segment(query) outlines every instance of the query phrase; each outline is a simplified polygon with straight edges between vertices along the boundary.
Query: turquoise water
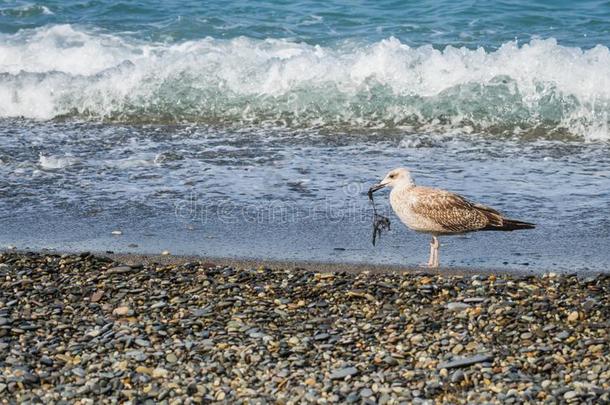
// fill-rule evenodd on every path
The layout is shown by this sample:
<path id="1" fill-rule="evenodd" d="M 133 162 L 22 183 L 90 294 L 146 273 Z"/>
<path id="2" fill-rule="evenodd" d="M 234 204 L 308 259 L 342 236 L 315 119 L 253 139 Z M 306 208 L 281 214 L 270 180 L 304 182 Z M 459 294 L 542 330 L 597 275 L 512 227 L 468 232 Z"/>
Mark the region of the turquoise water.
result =
<path id="1" fill-rule="evenodd" d="M 563 45 L 590 48 L 598 44 L 608 45 L 610 5 L 609 1 L 459 1 L 439 1 L 220 1 L 82 1 L 4 2 L 0 9 L 0 32 L 9 33 L 55 24 L 72 24 L 109 33 L 120 33 L 151 41 L 176 42 L 207 37 L 230 39 L 242 36 L 257 39 L 279 38 L 316 45 L 326 45 L 348 40 L 367 43 L 378 41 L 392 36 L 411 46 L 431 45 L 442 47 L 449 45 L 460 47 L 496 49 L 508 41 L 528 42 L 535 37 L 556 39 Z"/>
<path id="2" fill-rule="evenodd" d="M 405 230 L 393 216 L 393 229 L 374 250 L 370 244 L 370 207 L 364 191 L 387 171 L 395 166 L 410 166 L 420 184 L 449 188 L 504 211 L 510 216 L 539 224 L 534 232 L 476 235 L 446 241 L 447 265 L 528 269 L 603 270 L 610 268 L 610 66 L 610 1 L 469 2 L 225 1 L 221 2 L 169 1 L 9 1 L 0 3 L 0 246 L 154 252 L 167 249 L 175 253 L 302 260 L 306 259 L 414 264 L 425 261 L 427 238 Z M 111 235 L 118 227 L 124 232 L 119 238 Z"/>

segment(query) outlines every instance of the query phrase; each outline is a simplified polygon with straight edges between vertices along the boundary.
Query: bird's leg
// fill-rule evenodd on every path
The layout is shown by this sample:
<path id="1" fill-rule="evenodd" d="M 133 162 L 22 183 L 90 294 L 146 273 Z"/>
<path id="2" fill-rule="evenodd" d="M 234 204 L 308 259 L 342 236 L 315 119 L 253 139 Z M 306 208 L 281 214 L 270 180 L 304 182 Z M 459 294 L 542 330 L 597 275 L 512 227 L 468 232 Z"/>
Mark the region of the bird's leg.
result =
<path id="1" fill-rule="evenodd" d="M 427 266 L 430 267 L 434 267 L 435 246 L 435 241 L 436 239 L 433 235 L 433 238 L 431 242 L 430 243 L 430 253 L 429 260 Z"/>
<path id="2" fill-rule="evenodd" d="M 433 236 L 431 244 L 431 262 L 430 267 L 436 268 L 439 267 L 439 248 L 440 244 L 436 236 Z"/>

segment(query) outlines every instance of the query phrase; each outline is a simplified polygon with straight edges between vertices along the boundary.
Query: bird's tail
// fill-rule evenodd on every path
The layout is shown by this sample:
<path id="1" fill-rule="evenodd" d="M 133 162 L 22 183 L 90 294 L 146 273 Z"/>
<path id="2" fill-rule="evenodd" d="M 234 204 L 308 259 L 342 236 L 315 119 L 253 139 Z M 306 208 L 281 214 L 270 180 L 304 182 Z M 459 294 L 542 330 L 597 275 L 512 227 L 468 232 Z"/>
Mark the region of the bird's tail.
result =
<path id="1" fill-rule="evenodd" d="M 522 221 L 505 218 L 502 218 L 502 223 L 495 225 L 489 225 L 482 230 L 497 231 L 509 231 L 525 229 L 533 229 L 537 226 L 535 224 Z"/>
<path id="2" fill-rule="evenodd" d="M 486 216 L 488 220 L 488 225 L 480 230 L 489 231 L 509 231 L 525 229 L 531 229 L 535 228 L 535 224 L 517 220 L 506 218 L 499 212 L 489 207 L 480 204 L 476 204 L 473 206 Z"/>

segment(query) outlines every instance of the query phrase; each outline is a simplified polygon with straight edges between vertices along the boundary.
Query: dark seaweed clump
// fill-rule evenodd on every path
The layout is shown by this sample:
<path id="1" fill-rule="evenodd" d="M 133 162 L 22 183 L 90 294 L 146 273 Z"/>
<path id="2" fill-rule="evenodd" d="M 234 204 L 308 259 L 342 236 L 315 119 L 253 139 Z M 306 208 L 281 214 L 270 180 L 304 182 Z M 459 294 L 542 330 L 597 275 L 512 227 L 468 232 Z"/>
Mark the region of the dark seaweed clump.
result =
<path id="1" fill-rule="evenodd" d="M 390 231 L 390 222 L 389 218 L 377 213 L 375 205 L 373 196 L 373 192 L 369 189 L 368 196 L 370 201 L 373 208 L 373 231 L 372 242 L 375 246 L 377 238 L 381 238 L 381 234 L 383 230 Z"/>

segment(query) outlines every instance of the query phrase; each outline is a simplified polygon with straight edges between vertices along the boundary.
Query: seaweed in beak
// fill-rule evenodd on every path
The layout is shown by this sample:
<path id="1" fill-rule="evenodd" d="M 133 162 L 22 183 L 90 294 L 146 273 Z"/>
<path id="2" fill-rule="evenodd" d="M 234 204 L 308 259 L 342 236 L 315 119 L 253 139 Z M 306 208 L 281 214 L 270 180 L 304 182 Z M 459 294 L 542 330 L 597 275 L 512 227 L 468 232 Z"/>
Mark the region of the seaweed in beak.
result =
<path id="1" fill-rule="evenodd" d="M 373 208 L 373 233 L 372 242 L 375 247 L 377 238 L 381 238 L 381 232 L 385 230 L 390 231 L 390 222 L 389 218 L 377 213 L 374 201 L 373 194 L 376 191 L 384 187 L 386 185 L 379 185 L 379 184 L 370 188 L 368 192 L 368 196 L 370 201 Z"/>

